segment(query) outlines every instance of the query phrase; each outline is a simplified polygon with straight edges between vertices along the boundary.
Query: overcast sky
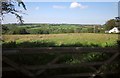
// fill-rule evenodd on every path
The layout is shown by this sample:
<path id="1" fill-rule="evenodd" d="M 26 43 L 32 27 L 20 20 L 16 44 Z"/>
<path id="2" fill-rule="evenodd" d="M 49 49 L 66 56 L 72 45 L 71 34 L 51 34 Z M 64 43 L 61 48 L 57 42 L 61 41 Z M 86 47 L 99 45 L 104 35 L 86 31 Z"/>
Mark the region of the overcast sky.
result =
<path id="1" fill-rule="evenodd" d="M 22 10 L 22 11 L 27 14 L 23 14 L 23 16 L 25 23 L 63 23 L 80 24 L 104 24 L 107 20 L 112 19 L 117 16 L 118 16 L 118 2 L 78 2 L 74 1 L 72 2 L 25 2 L 27 9 L 27 11 L 25 11 L 21 8 L 17 8 L 21 10 Z M 5 15 L 3 23 L 16 23 L 17 20 L 16 20 L 15 16 L 14 16 L 10 14 L 6 15 Z"/>

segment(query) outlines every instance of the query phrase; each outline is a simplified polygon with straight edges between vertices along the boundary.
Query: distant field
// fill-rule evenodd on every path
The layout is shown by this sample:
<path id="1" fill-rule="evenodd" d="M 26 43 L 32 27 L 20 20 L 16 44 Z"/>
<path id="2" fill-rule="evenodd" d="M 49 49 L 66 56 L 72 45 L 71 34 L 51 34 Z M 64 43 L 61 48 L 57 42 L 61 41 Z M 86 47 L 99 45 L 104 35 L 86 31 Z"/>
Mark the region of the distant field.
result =
<path id="1" fill-rule="evenodd" d="M 52 47 L 50 46 L 57 47 L 71 46 L 75 47 L 73 46 L 82 47 L 80 46 L 85 47 L 83 46 L 88 47 L 108 47 L 115 46 L 117 45 L 118 35 L 116 34 L 103 34 L 87 33 L 70 33 L 68 34 L 51 34 L 35 35 L 3 35 L 3 47 Z"/>
<path id="2" fill-rule="evenodd" d="M 99 25 L 87 25 L 73 24 L 27 24 L 29 25 L 25 24 L 24 25 L 6 24 L 8 25 L 3 25 L 2 28 L 2 34 L 12 34 L 10 35 L 15 34 L 13 35 L 18 34 L 56 34 L 71 33 L 95 33 L 93 32 L 100 33 L 104 33 L 105 30 L 103 26 Z"/>

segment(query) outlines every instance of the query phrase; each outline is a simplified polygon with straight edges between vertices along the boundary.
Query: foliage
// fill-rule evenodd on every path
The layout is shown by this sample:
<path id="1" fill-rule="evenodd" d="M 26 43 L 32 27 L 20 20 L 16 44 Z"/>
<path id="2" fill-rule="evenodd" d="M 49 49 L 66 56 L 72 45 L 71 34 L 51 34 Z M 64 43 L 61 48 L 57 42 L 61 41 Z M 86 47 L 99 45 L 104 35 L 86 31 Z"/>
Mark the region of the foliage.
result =
<path id="1" fill-rule="evenodd" d="M 24 29 L 30 34 L 53 34 L 68 33 L 94 33 L 94 26 L 82 26 L 78 24 L 79 25 L 75 24 L 77 25 L 67 24 L 34 24 L 29 25 L 27 24 L 21 25 L 17 25 L 13 24 L 15 25 L 11 24 L 13 25 L 6 24 L 8 25 L 3 25 L 3 26 L 8 28 L 8 30 L 3 30 L 3 34 L 13 34 L 8 32 L 14 31 L 15 28 L 19 29 L 23 28 Z M 99 26 L 98 27 L 97 29 L 96 27 L 96 33 L 99 33 L 101 31 L 103 30 L 101 28 L 103 27 Z M 97 31 L 99 30 L 99 32 Z"/>
<path id="2" fill-rule="evenodd" d="M 2 34 L 29 34 L 25 28 L 20 28 L 14 25 L 6 26 L 7 25 L 2 25 Z"/>
<path id="3" fill-rule="evenodd" d="M 18 18 L 20 24 L 23 24 L 24 20 L 23 22 L 22 16 L 19 15 L 19 13 L 22 13 L 20 11 L 16 9 L 15 3 L 17 2 L 19 7 L 21 4 L 26 11 L 26 7 L 24 3 L 22 2 L 24 1 L 18 0 L 9 0 L 1 1 L 3 0 L 0 1 L 2 8 L 1 7 L 2 11 L 1 9 L 1 15 L 7 14 L 10 13 L 15 15 L 16 17 L 17 18 Z"/>
<path id="4" fill-rule="evenodd" d="M 99 52 L 89 52 L 91 53 L 87 53 L 75 54 L 74 55 L 68 54 L 64 55 L 64 57 L 60 58 L 61 59 L 57 62 L 59 63 L 63 63 L 72 64 L 77 64 L 84 63 L 88 62 L 86 63 L 91 62 L 101 62 L 106 60 L 110 58 L 112 54 L 110 54 Z"/>
<path id="5" fill-rule="evenodd" d="M 105 24 L 105 30 L 109 30 L 112 29 L 113 27 L 117 27 L 118 26 L 117 23 L 116 23 L 117 21 L 115 19 L 111 19 L 106 22 L 106 24 Z M 118 22 L 119 22 L 119 21 Z"/>
<path id="6" fill-rule="evenodd" d="M 7 26 L 3 25 L 2 26 L 2 34 L 4 34 L 8 32 L 9 30 Z"/>
<path id="7" fill-rule="evenodd" d="M 13 34 L 30 34 L 25 30 L 27 29 L 21 28 L 16 28 L 13 32 Z"/>

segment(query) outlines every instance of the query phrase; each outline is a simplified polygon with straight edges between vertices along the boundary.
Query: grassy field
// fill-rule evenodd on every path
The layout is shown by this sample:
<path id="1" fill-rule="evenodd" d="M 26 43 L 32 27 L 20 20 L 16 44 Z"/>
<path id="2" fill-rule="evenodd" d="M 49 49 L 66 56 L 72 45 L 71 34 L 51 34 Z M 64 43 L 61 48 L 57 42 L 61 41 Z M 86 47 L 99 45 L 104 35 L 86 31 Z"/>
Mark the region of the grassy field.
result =
<path id="1" fill-rule="evenodd" d="M 56 47 L 72 46 L 75 47 L 73 46 L 77 47 L 75 46 L 80 47 L 109 47 L 113 46 L 112 47 L 117 45 L 118 35 L 119 34 L 103 34 L 87 33 L 71 33 L 67 34 L 51 34 L 35 35 L 3 35 L 3 46 L 5 46 L 5 48 L 7 44 L 7 48 L 8 47 L 53 47 L 51 46 Z M 13 45 L 15 46 L 12 46 Z"/>
<path id="2" fill-rule="evenodd" d="M 48 47 L 52 46 L 57 47 L 76 47 L 113 47 L 117 46 L 118 34 L 104 34 L 86 33 L 70 33 L 68 34 L 52 34 L 44 35 L 46 34 L 40 35 L 3 35 L 3 47 L 6 48 L 10 48 L 27 47 Z M 94 52 L 89 52 L 91 53 L 72 54 L 66 54 L 60 58 L 59 59 L 56 63 L 57 64 L 79 64 L 91 62 L 99 62 L 104 61 L 112 57 L 113 54 L 101 52 L 98 53 Z M 10 59 L 19 64 L 28 65 L 44 65 L 46 64 L 55 58 L 59 56 L 59 54 L 50 53 L 48 54 L 44 53 L 35 55 L 37 54 L 28 55 L 24 54 L 20 55 L 21 54 L 13 55 L 6 55 L 6 57 L 10 58 Z M 88 72 L 96 72 L 96 71 L 89 67 L 85 66 L 82 67 L 66 68 L 59 68 L 51 70 L 46 70 L 43 74 L 42 72 L 42 76 L 50 75 L 63 74 L 83 73 Z M 109 71 L 119 71 L 120 67 L 120 65 L 119 58 L 116 58 L 116 59 L 113 63 L 109 64 L 103 65 L 100 69 L 103 73 Z M 102 78 L 110 78 L 106 76 Z M 4 63 L 3 66 L 5 66 Z"/>

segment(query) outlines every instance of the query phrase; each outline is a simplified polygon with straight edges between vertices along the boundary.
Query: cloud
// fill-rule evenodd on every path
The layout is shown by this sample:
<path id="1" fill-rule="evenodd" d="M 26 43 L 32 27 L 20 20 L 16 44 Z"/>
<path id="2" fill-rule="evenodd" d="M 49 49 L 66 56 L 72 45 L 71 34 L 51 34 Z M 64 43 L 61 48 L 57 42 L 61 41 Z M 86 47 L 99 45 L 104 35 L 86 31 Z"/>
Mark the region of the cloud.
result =
<path id="1" fill-rule="evenodd" d="M 53 4 L 53 8 L 58 9 L 65 9 L 66 7 L 66 6 L 54 5 Z"/>
<path id="2" fill-rule="evenodd" d="M 80 4 L 81 3 L 76 2 L 72 2 L 70 6 L 70 8 L 79 8 L 84 9 L 88 7 L 88 6 Z"/>
<path id="3" fill-rule="evenodd" d="M 39 10 L 41 8 L 37 6 L 36 8 L 35 6 L 35 10 Z"/>

